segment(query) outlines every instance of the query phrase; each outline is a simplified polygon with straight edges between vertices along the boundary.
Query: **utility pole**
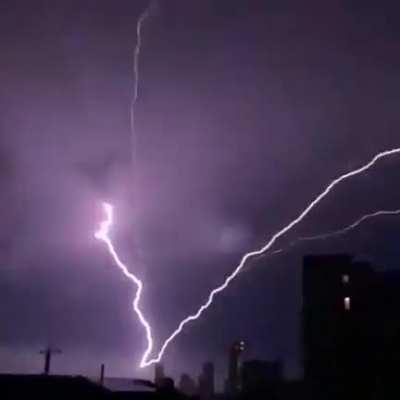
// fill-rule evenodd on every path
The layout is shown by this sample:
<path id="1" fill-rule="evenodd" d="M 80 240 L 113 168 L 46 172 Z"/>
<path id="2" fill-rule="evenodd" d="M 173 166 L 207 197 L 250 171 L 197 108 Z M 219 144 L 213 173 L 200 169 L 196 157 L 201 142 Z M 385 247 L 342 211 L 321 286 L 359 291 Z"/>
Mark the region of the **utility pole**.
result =
<path id="1" fill-rule="evenodd" d="M 51 358 L 53 354 L 60 354 L 61 352 L 61 350 L 57 349 L 53 349 L 49 347 L 46 348 L 46 349 L 39 351 L 41 352 L 39 353 L 44 355 L 44 375 L 49 375 L 50 372 Z"/>
<path id="2" fill-rule="evenodd" d="M 101 364 L 100 375 L 100 382 L 101 386 L 104 386 L 105 369 L 105 364 Z"/>

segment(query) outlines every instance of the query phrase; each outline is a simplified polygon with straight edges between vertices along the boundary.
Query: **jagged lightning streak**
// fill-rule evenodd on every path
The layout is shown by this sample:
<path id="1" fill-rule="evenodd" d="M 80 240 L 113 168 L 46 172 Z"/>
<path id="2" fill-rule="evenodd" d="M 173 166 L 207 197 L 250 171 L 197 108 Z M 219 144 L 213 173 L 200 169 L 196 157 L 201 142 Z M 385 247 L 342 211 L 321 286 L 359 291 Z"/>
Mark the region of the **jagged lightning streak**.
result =
<path id="1" fill-rule="evenodd" d="M 146 367 L 161 361 L 164 353 L 168 346 L 182 330 L 184 326 L 200 317 L 203 313 L 212 303 L 216 295 L 226 289 L 230 283 L 240 272 L 249 259 L 262 255 L 274 245 L 276 241 L 298 224 L 338 185 L 342 182 L 352 177 L 362 173 L 374 166 L 377 161 L 383 158 L 400 153 L 400 148 L 395 148 L 390 150 L 384 151 L 377 154 L 367 163 L 356 169 L 342 175 L 332 181 L 305 209 L 294 219 L 271 237 L 271 238 L 262 248 L 246 253 L 242 258 L 239 264 L 230 275 L 226 278 L 222 284 L 211 291 L 206 302 L 198 308 L 197 312 L 187 317 L 179 323 L 178 327 L 173 332 L 165 341 L 156 357 L 147 361 L 147 356 L 142 358 L 140 365 L 141 368 Z"/>
<path id="2" fill-rule="evenodd" d="M 268 255 L 275 255 L 286 251 L 290 248 L 300 243 L 308 241 L 313 241 L 330 239 L 336 237 L 344 235 L 349 232 L 355 229 L 367 220 L 382 216 L 393 216 L 400 215 L 400 208 L 395 210 L 381 210 L 371 213 L 364 215 L 357 220 L 351 224 L 339 229 L 326 233 L 309 236 L 300 237 L 290 242 L 285 248 L 281 248 L 273 251 Z"/>
<path id="3" fill-rule="evenodd" d="M 149 356 L 153 348 L 153 340 L 151 327 L 144 316 L 140 308 L 140 303 L 143 287 L 142 281 L 133 274 L 129 272 L 126 266 L 119 257 L 110 238 L 109 233 L 113 223 L 113 208 L 111 204 L 107 203 L 103 203 L 103 210 L 106 218 L 100 223 L 100 227 L 95 233 L 95 238 L 104 242 L 113 260 L 127 278 L 131 280 L 137 287 L 136 293 L 133 302 L 133 308 L 145 330 L 146 334 L 147 346 L 142 358 L 140 365 L 142 365 Z M 152 0 L 147 7 L 140 15 L 136 24 L 136 42 L 133 53 L 133 90 L 130 108 L 131 149 L 132 164 L 133 170 L 136 157 L 136 143 L 135 120 L 135 107 L 138 100 L 139 93 L 140 71 L 139 67 L 142 44 L 142 29 L 145 22 L 153 13 L 156 9 L 157 5 L 156 0 Z"/>
<path id="4" fill-rule="evenodd" d="M 126 266 L 119 257 L 109 236 L 113 221 L 113 206 L 107 203 L 103 203 L 103 210 L 105 214 L 105 219 L 100 224 L 99 228 L 94 235 L 96 239 L 103 241 L 106 245 L 109 252 L 116 265 L 120 268 L 124 275 L 134 283 L 137 288 L 133 303 L 133 308 L 145 330 L 147 342 L 147 347 L 142 357 L 141 364 L 143 364 L 151 352 L 153 347 L 153 343 L 151 327 L 145 318 L 140 308 L 140 303 L 143 287 L 142 281 L 133 274 L 129 272 Z"/>
<path id="5" fill-rule="evenodd" d="M 373 213 L 367 214 L 363 216 L 353 223 L 341 229 L 326 233 L 312 236 L 301 237 L 294 242 L 299 242 L 319 240 L 324 240 L 343 235 L 356 228 L 364 222 L 370 219 L 375 218 L 381 216 L 394 216 L 400 214 L 400 208 L 395 210 L 381 210 Z"/>
<path id="6" fill-rule="evenodd" d="M 272 236 L 270 240 L 260 249 L 245 254 L 236 268 L 225 280 L 222 284 L 211 291 L 206 302 L 200 306 L 195 314 L 190 315 L 180 322 L 177 328 L 173 332 L 165 341 L 156 357 L 149 360 L 148 359 L 153 347 L 153 342 L 151 328 L 144 316 L 139 306 L 140 301 L 143 288 L 143 284 L 135 275 L 131 274 L 121 260 L 116 252 L 109 236 L 109 232 L 113 222 L 113 210 L 110 204 L 104 203 L 103 206 L 106 216 L 105 220 L 101 222 L 99 230 L 95 234 L 96 238 L 106 243 L 108 250 L 116 264 L 122 271 L 127 278 L 134 282 L 137 287 L 136 294 L 133 303 L 133 307 L 146 331 L 147 347 L 140 362 L 140 368 L 146 367 L 158 362 L 162 359 L 164 353 L 168 346 L 177 336 L 187 324 L 199 318 L 203 313 L 212 303 L 216 295 L 226 289 L 230 283 L 240 272 L 247 261 L 251 258 L 263 255 L 267 251 L 273 246 L 276 241 L 295 226 L 301 222 L 312 210 L 321 201 L 340 183 L 352 177 L 362 173 L 374 166 L 377 161 L 388 156 L 400 153 L 400 147 L 379 153 L 373 157 L 370 161 L 359 168 L 342 175 L 334 180 L 293 220 L 283 228 Z M 352 224 L 342 229 L 326 234 L 302 238 L 298 240 L 313 240 L 326 238 L 345 233 L 358 226 L 366 220 L 381 215 L 389 215 L 400 214 L 400 210 L 390 211 L 383 210 L 370 214 L 365 215 Z"/>
<path id="7" fill-rule="evenodd" d="M 134 76 L 133 87 L 133 91 L 130 110 L 130 118 L 131 138 L 132 160 L 132 166 L 136 158 L 136 143 L 135 120 L 135 108 L 138 98 L 139 92 L 140 74 L 140 70 L 139 66 L 140 62 L 140 56 L 142 45 L 142 31 L 143 25 L 147 19 L 151 16 L 154 10 L 155 6 L 155 2 L 153 0 L 148 6 L 140 15 L 137 21 L 136 28 L 136 44 L 134 48 L 133 61 L 133 70 Z"/>
<path id="8" fill-rule="evenodd" d="M 136 285 L 137 289 L 133 303 L 133 308 L 146 332 L 147 346 L 140 363 L 141 368 L 145 367 L 158 362 L 162 359 L 164 353 L 168 346 L 182 330 L 187 324 L 199 318 L 202 314 L 212 303 L 216 295 L 226 289 L 230 283 L 240 272 L 243 268 L 246 262 L 250 259 L 264 254 L 274 245 L 277 240 L 302 221 L 323 198 L 328 195 L 332 189 L 343 181 L 351 177 L 362 173 L 370 168 L 380 159 L 391 155 L 400 153 L 400 147 L 379 153 L 369 162 L 361 167 L 345 174 L 332 181 L 319 196 L 318 196 L 304 209 L 302 213 L 274 235 L 271 238 L 263 247 L 257 250 L 249 252 L 243 256 L 239 264 L 229 276 L 225 280 L 222 284 L 211 291 L 205 303 L 199 308 L 195 314 L 190 315 L 179 323 L 178 327 L 165 341 L 156 357 L 148 360 L 153 348 L 153 343 L 151 327 L 145 318 L 140 308 L 140 303 L 143 287 L 142 281 L 134 275 L 130 273 L 117 254 L 109 236 L 109 231 L 113 222 L 113 209 L 111 205 L 106 203 L 103 204 L 106 219 L 101 223 L 98 231 L 96 232 L 95 237 L 105 243 L 113 259 L 124 275 Z M 134 70 L 134 84 L 130 112 L 131 139 L 132 157 L 132 166 L 136 158 L 135 109 L 138 98 L 139 90 L 139 65 L 142 42 L 142 28 L 145 21 L 150 15 L 155 3 L 153 1 L 139 17 L 136 27 L 136 44 L 134 50 L 133 68 Z M 373 215 L 367 215 L 352 225 L 341 230 L 340 234 L 344 233 L 354 228 L 368 218 L 372 218 Z M 340 233 L 338 232 L 306 238 L 302 238 L 302 240 L 313 240 L 327 238 Z"/>

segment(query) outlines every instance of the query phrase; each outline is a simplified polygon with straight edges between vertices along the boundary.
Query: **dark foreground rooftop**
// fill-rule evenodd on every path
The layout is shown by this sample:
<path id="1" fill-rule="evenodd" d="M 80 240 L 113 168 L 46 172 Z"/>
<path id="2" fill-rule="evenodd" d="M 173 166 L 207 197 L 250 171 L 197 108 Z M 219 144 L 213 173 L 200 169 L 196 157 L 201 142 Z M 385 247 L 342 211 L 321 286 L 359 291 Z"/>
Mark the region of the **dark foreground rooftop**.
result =
<path id="1" fill-rule="evenodd" d="M 0 374 L 0 400 L 7 400 L 11 399 L 16 400 L 51 400 L 74 400 L 133 399 L 138 400 L 173 399 L 183 399 L 184 397 L 176 392 L 149 391 L 148 389 L 132 391 L 112 391 L 86 378 L 80 376 L 34 375 L 22 375 Z"/>

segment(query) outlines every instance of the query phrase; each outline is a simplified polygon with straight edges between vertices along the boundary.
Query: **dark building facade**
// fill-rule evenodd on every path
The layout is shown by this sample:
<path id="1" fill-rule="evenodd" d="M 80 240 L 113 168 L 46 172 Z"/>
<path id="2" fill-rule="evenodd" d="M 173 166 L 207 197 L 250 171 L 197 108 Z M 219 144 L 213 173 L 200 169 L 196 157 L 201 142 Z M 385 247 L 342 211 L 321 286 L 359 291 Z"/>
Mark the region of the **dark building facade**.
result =
<path id="1" fill-rule="evenodd" d="M 228 370 L 228 375 L 225 386 L 225 390 L 226 394 L 231 396 L 236 395 L 241 392 L 241 382 L 240 361 L 240 357 L 245 348 L 245 342 L 240 340 L 233 343 L 229 351 Z"/>

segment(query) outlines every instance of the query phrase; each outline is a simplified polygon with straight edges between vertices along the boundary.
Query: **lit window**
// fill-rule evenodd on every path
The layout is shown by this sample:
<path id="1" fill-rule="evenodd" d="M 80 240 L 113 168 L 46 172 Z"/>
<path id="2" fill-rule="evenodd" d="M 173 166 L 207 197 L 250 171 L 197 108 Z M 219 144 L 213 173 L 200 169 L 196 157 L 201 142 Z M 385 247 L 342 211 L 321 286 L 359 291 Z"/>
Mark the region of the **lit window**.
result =
<path id="1" fill-rule="evenodd" d="M 343 275 L 342 276 L 342 280 L 343 284 L 348 284 L 350 280 L 350 279 L 349 275 L 345 274 Z"/>
<path id="2" fill-rule="evenodd" d="M 344 300 L 344 307 L 346 311 L 349 311 L 351 307 L 351 301 L 350 297 L 345 297 Z"/>

